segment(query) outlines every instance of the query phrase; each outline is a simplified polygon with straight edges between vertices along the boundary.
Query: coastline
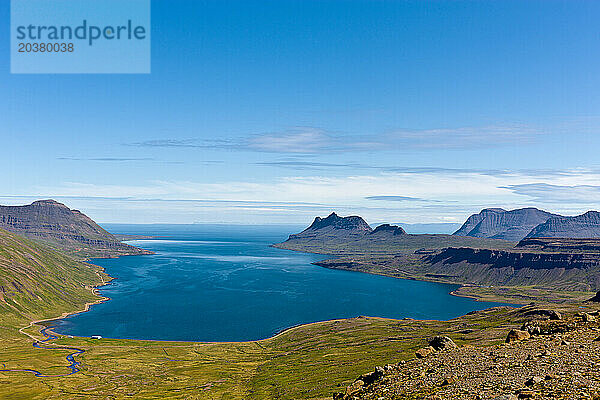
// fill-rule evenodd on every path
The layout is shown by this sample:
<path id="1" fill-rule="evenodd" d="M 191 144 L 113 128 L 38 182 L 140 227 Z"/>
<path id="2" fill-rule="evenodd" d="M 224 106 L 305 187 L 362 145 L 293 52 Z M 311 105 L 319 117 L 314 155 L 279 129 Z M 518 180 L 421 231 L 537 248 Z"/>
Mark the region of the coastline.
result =
<path id="1" fill-rule="evenodd" d="M 449 292 L 450 295 L 458 297 L 468 298 L 479 302 L 490 301 L 502 302 L 509 300 L 500 297 L 496 300 L 485 299 L 483 295 L 479 296 L 472 294 L 466 295 L 468 294 L 459 293 L 460 290 L 467 287 L 477 287 L 475 285 L 456 282 L 439 280 L 418 276 L 411 276 L 401 277 L 388 274 L 365 271 L 355 271 L 347 269 L 335 268 L 320 264 L 324 261 L 338 258 L 338 256 L 320 252 L 312 252 L 307 250 L 291 249 L 279 246 L 283 243 L 276 243 L 269 246 L 277 249 L 301 253 L 322 255 L 329 258 L 318 262 L 313 262 L 312 265 L 318 266 L 323 268 L 335 270 L 343 270 L 348 271 L 388 277 L 397 279 L 412 280 L 434 283 L 441 283 L 445 284 L 458 285 L 459 287 Z M 522 302 L 523 305 L 528 303 Z"/>
<path id="2" fill-rule="evenodd" d="M 107 282 L 100 273 L 104 273 L 104 268 L 101 267 L 91 263 L 102 271 L 96 272 L 102 283 L 96 286 L 87 288 L 96 296 L 100 298 L 93 302 L 89 302 L 85 303 L 82 310 L 78 310 L 65 312 L 59 316 L 55 317 L 31 321 L 27 326 L 21 327 L 18 331 L 36 342 L 40 340 L 23 330 L 28 329 L 35 325 L 43 325 L 44 323 L 58 320 L 66 318 L 70 316 L 90 311 L 91 306 L 103 303 L 110 300 L 110 297 L 102 296 L 99 292 L 99 288 L 108 284 L 114 279 L 108 275 L 106 275 L 110 278 Z M 69 335 L 60 334 L 55 332 L 52 327 L 48 326 L 48 331 L 59 337 L 64 337 Z M 54 345 L 59 347 L 59 345 Z"/>
<path id="3" fill-rule="evenodd" d="M 272 340 L 277 338 L 294 330 L 316 325 L 330 322 L 341 321 L 358 318 L 364 318 L 386 320 L 400 321 L 403 319 L 366 316 L 359 316 L 350 318 L 338 318 L 298 324 L 284 328 L 275 333 L 271 336 L 259 339 L 240 341 L 203 341 L 148 339 L 120 338 L 104 338 L 111 340 L 139 341 L 157 343 L 189 343 L 206 345 L 223 344 L 256 343 Z M 37 341 L 37 339 L 22 330 L 29 328 L 34 325 L 66 318 L 70 316 L 90 311 L 91 306 L 105 302 L 111 299 L 100 294 L 98 288 L 106 285 L 115 279 L 106 274 L 110 279 L 106 282 L 100 273 L 104 273 L 104 268 L 95 264 L 91 264 L 102 269 L 97 273 L 103 283 L 89 289 L 93 294 L 100 297 L 97 301 L 86 303 L 82 309 L 70 312 L 66 312 L 61 315 L 56 317 L 33 321 L 32 320 L 28 326 L 20 328 L 20 332 Z M 365 271 L 349 271 L 383 276 L 393 278 L 456 285 L 459 287 L 447 293 L 457 297 L 469 298 L 476 301 L 505 302 L 503 301 L 487 300 L 481 297 L 458 293 L 463 287 L 468 286 L 453 282 L 443 282 L 427 279 L 419 279 L 411 277 L 404 278 L 390 275 L 373 273 Z M 54 332 L 51 326 L 48 331 L 59 337 L 73 336 L 73 338 L 88 339 L 88 336 L 67 335 Z M 281 248 L 274 245 L 268 246 L 282 250 L 313 254 L 321 254 L 325 256 L 331 256 L 327 254 L 307 252 Z M 105 258 L 118 258 L 128 256 L 141 255 L 143 254 L 132 254 Z M 330 269 L 335 269 L 320 265 L 316 263 L 312 263 L 313 265 Z M 426 319 L 418 321 L 429 321 Z M 454 318 L 459 318 L 463 316 L 458 316 Z M 511 303 L 516 306 L 517 304 Z"/>
<path id="4" fill-rule="evenodd" d="M 467 298 L 480 302 L 498 302 L 519 305 L 526 305 L 532 302 L 549 303 L 581 302 L 594 296 L 597 292 L 589 291 L 569 291 L 549 287 L 529 286 L 516 286 L 482 285 L 453 281 L 425 275 L 414 275 L 404 271 L 397 271 L 404 276 L 396 275 L 379 271 L 350 269 L 351 268 L 338 268 L 335 264 L 326 262 L 344 257 L 323 252 L 289 248 L 282 246 L 286 242 L 271 244 L 270 247 L 283 250 L 311 254 L 317 254 L 328 258 L 311 264 L 321 267 L 334 270 L 342 270 L 407 280 L 457 285 L 457 288 L 448 293 L 453 296 Z M 368 266 L 368 264 L 357 262 L 358 265 Z"/>

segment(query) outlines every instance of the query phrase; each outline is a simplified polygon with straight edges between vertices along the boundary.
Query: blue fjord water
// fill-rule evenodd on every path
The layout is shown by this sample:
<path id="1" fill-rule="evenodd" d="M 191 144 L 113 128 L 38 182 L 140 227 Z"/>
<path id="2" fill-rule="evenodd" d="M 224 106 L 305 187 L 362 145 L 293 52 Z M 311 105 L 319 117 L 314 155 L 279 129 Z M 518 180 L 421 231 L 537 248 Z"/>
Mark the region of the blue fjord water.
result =
<path id="1" fill-rule="evenodd" d="M 110 232 L 161 236 L 159 240 L 137 240 L 129 243 L 153 251 L 156 255 L 123 257 L 118 259 L 93 259 L 116 279 L 99 291 L 112 300 L 92 307 L 89 312 L 74 315 L 57 322 L 55 329 L 58 333 L 80 336 L 99 335 L 112 338 L 200 341 L 241 341 L 267 338 L 286 328 L 305 323 L 364 315 L 382 317 L 448 320 L 474 310 L 483 309 L 500 304 L 480 302 L 448 294 L 457 286 L 398 279 L 352 272 L 327 269 L 310 264 L 327 257 L 271 248 L 269 244 L 285 240 L 288 234 L 300 230 L 296 226 L 132 225 L 108 225 Z"/>

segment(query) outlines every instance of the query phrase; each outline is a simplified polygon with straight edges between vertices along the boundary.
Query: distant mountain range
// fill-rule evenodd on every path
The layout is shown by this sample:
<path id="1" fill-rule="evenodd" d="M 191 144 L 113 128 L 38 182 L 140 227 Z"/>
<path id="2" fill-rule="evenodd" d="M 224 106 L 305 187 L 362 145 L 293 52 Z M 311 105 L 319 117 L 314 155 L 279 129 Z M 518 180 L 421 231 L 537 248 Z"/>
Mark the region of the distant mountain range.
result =
<path id="1" fill-rule="evenodd" d="M 63 204 L 52 200 L 40 200 L 24 206 L 0 206 L 0 228 L 46 244 L 82 259 L 93 257 L 112 257 L 124 255 L 150 254 L 150 252 L 122 243 L 84 214 L 77 210 L 72 210 Z"/>
<path id="2" fill-rule="evenodd" d="M 595 238 L 600 237 L 600 212 L 590 211 L 582 215 L 573 217 L 562 216 L 535 208 L 523 208 L 508 211 L 500 208 L 487 208 L 477 214 L 471 215 L 466 221 L 452 236 L 457 236 L 477 238 L 496 239 L 513 242 L 518 242 L 525 238 L 555 237 L 560 238 Z M 339 217 L 335 212 L 324 218 L 316 217 L 312 224 L 301 233 L 290 235 L 289 240 L 306 240 L 355 239 L 367 235 L 380 238 L 388 238 L 408 234 L 402 227 L 388 224 L 381 224 L 374 229 L 360 216 Z"/>
<path id="3" fill-rule="evenodd" d="M 516 242 L 525 238 L 542 237 L 581 238 L 591 238 L 600 237 L 600 213 L 593 210 L 579 216 L 570 217 L 554 214 L 535 208 L 525 208 L 508 211 L 497 208 L 483 209 L 480 213 L 470 216 L 460 229 L 456 231 L 453 235 L 487 238 L 501 239 Z"/>

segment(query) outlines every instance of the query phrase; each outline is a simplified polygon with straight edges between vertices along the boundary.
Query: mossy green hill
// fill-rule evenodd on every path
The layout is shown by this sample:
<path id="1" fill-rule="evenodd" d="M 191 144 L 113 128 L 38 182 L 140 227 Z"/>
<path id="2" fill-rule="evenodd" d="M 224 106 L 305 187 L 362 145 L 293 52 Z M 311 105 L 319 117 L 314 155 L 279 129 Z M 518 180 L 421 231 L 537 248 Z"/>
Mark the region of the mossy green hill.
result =
<path id="1" fill-rule="evenodd" d="M 57 317 L 65 313 L 81 310 L 85 304 L 98 301 L 99 297 L 93 293 L 92 288 L 103 283 L 108 278 L 99 267 L 78 261 L 47 246 L 0 229 L 0 324 L 2 328 L 1 337 L 18 336 L 18 328 L 32 320 Z"/>

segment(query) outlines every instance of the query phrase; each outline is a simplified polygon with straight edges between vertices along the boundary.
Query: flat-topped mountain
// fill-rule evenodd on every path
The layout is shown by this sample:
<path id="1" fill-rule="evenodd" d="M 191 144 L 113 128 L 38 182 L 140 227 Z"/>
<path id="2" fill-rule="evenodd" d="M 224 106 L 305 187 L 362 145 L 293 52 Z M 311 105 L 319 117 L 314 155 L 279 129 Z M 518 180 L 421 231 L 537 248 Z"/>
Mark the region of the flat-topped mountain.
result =
<path id="1" fill-rule="evenodd" d="M 290 239 L 311 238 L 337 236 L 341 237 L 357 235 L 365 235 L 372 232 L 372 228 L 365 222 L 363 218 L 356 216 L 340 217 L 334 212 L 325 218 L 316 217 L 311 225 L 303 231 L 297 234 L 290 235 Z"/>
<path id="2" fill-rule="evenodd" d="M 550 218 L 560 216 L 535 208 L 524 208 L 508 211 L 501 209 L 487 209 L 483 210 L 478 214 L 472 215 L 454 235 L 486 238 L 501 239 L 511 241 L 519 241 L 525 237 L 535 228 L 539 225 L 544 223 Z"/>
<path id="3" fill-rule="evenodd" d="M 560 216 L 554 216 L 531 230 L 527 236 L 528 238 L 545 237 L 574 238 L 591 238 L 600 237 L 600 213 L 596 211 L 589 211 L 581 215 L 572 217 Z"/>
<path id="4" fill-rule="evenodd" d="M 79 258 L 98 257 L 108 257 L 124 255 L 149 254 L 150 252 L 122 243 L 84 214 L 77 210 L 72 210 L 63 204 L 52 200 L 40 200 L 24 206 L 0 206 L 0 228 L 42 242 L 66 252 Z"/>

